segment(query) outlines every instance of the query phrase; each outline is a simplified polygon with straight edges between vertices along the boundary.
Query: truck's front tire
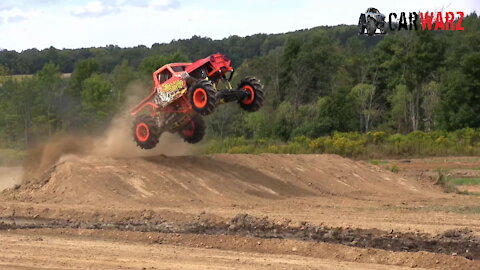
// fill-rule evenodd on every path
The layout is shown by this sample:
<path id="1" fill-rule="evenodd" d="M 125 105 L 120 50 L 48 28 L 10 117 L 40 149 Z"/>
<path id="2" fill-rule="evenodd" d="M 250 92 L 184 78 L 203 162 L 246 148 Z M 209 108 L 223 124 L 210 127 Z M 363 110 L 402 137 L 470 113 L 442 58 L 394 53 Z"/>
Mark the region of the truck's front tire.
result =
<path id="1" fill-rule="evenodd" d="M 257 111 L 262 107 L 264 100 L 264 95 L 263 88 L 259 80 L 253 77 L 248 77 L 240 81 L 238 88 L 248 92 L 250 95 L 242 100 L 239 100 L 240 107 L 244 110 L 249 112 L 253 112 Z"/>
<path id="2" fill-rule="evenodd" d="M 199 80 L 193 84 L 189 89 L 189 100 L 192 107 L 195 111 L 202 115 L 207 115 L 211 114 L 214 110 L 216 105 L 216 93 L 215 89 L 213 85 L 210 81 L 206 80 Z"/>

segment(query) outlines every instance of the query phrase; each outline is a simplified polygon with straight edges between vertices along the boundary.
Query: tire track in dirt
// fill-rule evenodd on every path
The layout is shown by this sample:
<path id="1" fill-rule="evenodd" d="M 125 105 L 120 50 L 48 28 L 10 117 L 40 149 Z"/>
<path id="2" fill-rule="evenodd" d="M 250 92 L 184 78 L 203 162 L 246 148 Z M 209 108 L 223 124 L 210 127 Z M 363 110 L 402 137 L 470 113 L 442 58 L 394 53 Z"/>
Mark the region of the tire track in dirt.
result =
<path id="1" fill-rule="evenodd" d="M 259 218 L 244 214 L 240 214 L 229 220 L 222 222 L 197 221 L 193 222 L 174 222 L 163 220 L 152 222 L 128 221 L 111 223 L 105 222 L 94 222 L 59 220 L 47 220 L 27 218 L 0 218 L 0 230 L 39 229 L 56 229 L 65 228 L 99 230 L 113 230 L 143 232 L 178 233 L 187 234 L 222 235 L 232 235 L 271 239 L 283 239 L 320 242 L 345 245 L 352 247 L 381 249 L 385 250 L 411 252 L 425 251 L 434 253 L 461 256 L 473 260 L 480 260 L 480 238 L 475 236 L 467 229 L 451 230 L 439 235 L 392 232 L 387 232 L 375 229 L 334 228 L 325 226 L 318 226 L 308 223 L 292 224 L 280 224 L 272 221 L 267 218 Z"/>

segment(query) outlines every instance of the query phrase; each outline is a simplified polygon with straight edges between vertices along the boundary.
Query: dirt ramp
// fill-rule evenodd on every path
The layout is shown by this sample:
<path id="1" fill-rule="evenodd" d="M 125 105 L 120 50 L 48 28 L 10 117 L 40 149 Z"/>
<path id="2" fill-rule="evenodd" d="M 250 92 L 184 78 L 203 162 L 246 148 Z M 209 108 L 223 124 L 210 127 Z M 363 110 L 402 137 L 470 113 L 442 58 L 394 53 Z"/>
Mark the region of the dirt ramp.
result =
<path id="1" fill-rule="evenodd" d="M 418 198 L 437 194 L 420 186 L 413 180 L 402 178 L 395 174 L 383 171 L 379 168 L 333 155 L 237 155 L 219 154 L 221 155 L 171 157 L 161 156 L 137 158 L 110 158 L 89 156 L 65 158 L 47 171 L 40 178 L 32 179 L 17 190 L 6 192 L 4 196 L 23 201 L 64 203 L 65 204 L 79 204 L 114 205 L 137 204 L 153 206 L 171 206 L 213 204 L 220 205 L 241 202 L 253 203 L 268 200 L 278 200 L 295 197 L 320 196 L 341 196 L 371 200 Z"/>
<path id="2" fill-rule="evenodd" d="M 403 178 L 395 174 L 367 164 L 363 162 L 356 161 L 335 155 L 283 155 L 266 154 L 262 155 L 219 155 L 211 157 L 221 163 L 230 164 L 247 167 L 276 179 L 292 185 L 299 185 L 318 195 L 338 195 L 352 197 L 362 196 L 366 197 L 379 198 L 395 196 L 410 195 L 416 196 L 423 193 L 431 193 L 410 179 Z M 249 176 L 255 179 L 255 174 Z"/>

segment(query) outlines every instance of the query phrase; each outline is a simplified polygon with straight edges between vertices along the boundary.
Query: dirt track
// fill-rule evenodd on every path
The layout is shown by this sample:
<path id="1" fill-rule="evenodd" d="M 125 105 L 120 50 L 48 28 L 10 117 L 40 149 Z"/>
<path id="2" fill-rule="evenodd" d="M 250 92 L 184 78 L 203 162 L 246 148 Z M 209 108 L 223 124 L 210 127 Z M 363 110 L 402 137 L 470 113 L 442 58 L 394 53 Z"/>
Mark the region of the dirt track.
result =
<path id="1" fill-rule="evenodd" d="M 268 155 L 228 155 L 127 158 L 113 158 L 98 156 L 67 156 L 17 189 L 4 191 L 0 197 L 0 236 L 7 245 L 0 247 L 10 251 L 0 257 L 0 265 L 21 269 L 44 263 L 44 268 L 152 268 L 205 267 L 219 268 L 378 269 L 395 269 L 391 265 L 402 267 L 422 267 L 426 269 L 480 269 L 480 216 L 476 211 L 466 212 L 460 209 L 476 209 L 479 197 L 445 194 L 431 182 L 418 180 L 392 173 L 375 166 L 331 155 Z M 47 259 L 52 256 L 64 258 L 63 264 L 56 263 Z M 153 260 L 153 255 L 161 258 L 171 257 L 174 252 L 180 262 L 173 259 Z M 43 254 L 36 254 L 36 249 L 27 246 L 42 246 Z M 115 251 L 106 255 L 100 251 L 107 247 Z M 139 255 L 138 249 L 152 255 Z M 73 259 L 70 254 L 85 254 Z"/>
<path id="2" fill-rule="evenodd" d="M 301 256 L 293 254 L 274 254 L 257 250 L 247 251 L 236 251 L 221 249 L 191 247 L 183 243 L 162 245 L 131 241 L 101 240 L 79 237 L 35 236 L 27 232 L 21 235 L 13 234 L 0 234 L 1 247 L 0 245 L 0 268 L 5 269 L 110 269 L 244 269 L 321 269 L 330 270 L 351 269 L 366 270 L 385 269 L 384 265 L 373 263 L 359 263 L 338 261 L 333 258 L 320 258 Z M 389 269 L 396 270 L 409 269 L 409 267 L 401 267 L 389 266 Z"/>

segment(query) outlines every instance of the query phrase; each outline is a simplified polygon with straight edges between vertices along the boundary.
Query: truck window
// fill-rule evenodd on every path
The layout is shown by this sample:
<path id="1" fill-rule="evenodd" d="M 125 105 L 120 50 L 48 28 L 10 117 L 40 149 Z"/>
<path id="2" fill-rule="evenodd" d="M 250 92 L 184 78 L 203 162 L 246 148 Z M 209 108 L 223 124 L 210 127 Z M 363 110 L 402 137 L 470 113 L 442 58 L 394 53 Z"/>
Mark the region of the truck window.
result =
<path id="1" fill-rule="evenodd" d="M 159 79 L 160 83 L 163 83 L 172 77 L 172 75 L 169 70 L 165 69 L 167 70 L 162 71 L 159 75 Z"/>
<path id="2" fill-rule="evenodd" d="M 174 66 L 176 67 L 172 67 L 173 71 L 178 72 L 185 71 L 185 66 Z"/>

